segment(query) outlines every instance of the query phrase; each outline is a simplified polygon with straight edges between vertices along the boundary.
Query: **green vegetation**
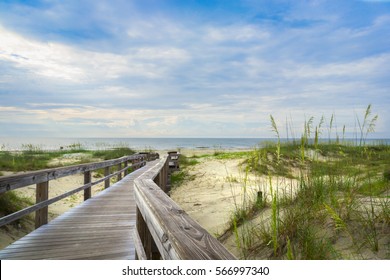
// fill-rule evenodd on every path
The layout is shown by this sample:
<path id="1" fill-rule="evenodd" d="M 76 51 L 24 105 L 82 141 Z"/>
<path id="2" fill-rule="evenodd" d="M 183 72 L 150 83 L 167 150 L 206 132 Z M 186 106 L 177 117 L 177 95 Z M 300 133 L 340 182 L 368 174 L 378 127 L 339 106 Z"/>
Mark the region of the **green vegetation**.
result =
<path id="1" fill-rule="evenodd" d="M 108 160 L 130 155 L 135 154 L 135 151 L 130 148 L 126 147 L 118 147 L 112 149 L 97 151 L 92 151 L 92 156 L 95 158 L 100 158 L 104 160 Z"/>
<path id="2" fill-rule="evenodd" d="M 222 159 L 220 160 L 227 159 L 243 159 L 247 157 L 251 153 L 247 151 L 243 151 L 229 152 L 223 151 L 225 152 L 220 152 L 214 153 L 211 157 L 215 158 L 216 159 Z"/>
<path id="3" fill-rule="evenodd" d="M 171 179 L 172 188 L 174 188 L 183 183 L 184 181 L 189 180 L 193 180 L 193 176 L 190 176 L 188 172 L 187 167 L 193 166 L 199 163 L 199 162 L 196 158 L 192 157 L 192 158 L 187 157 L 184 155 L 180 155 L 179 160 L 179 162 L 180 170 L 172 173 L 171 176 L 170 181 Z"/>
<path id="4" fill-rule="evenodd" d="M 14 213 L 34 204 L 30 199 L 26 197 L 22 197 L 18 195 L 13 191 L 11 191 L 4 193 L 0 194 L 0 214 L 4 216 Z M 31 223 L 33 221 L 33 217 L 31 214 L 23 217 L 22 218 L 11 223 L 11 225 L 21 225 L 22 227 L 26 226 L 27 223 Z"/>
<path id="5" fill-rule="evenodd" d="M 388 235 L 390 231 L 390 195 L 390 146 L 381 144 L 371 146 L 366 144 L 367 135 L 374 131 L 377 116 L 371 117 L 371 106 L 367 107 L 363 121 L 358 120 L 360 135 L 356 145 L 341 143 L 337 137 L 335 141 L 331 141 L 330 136 L 335 125 L 335 118 L 332 114 L 328 128 L 329 141 L 320 141 L 321 129 L 325 120 L 323 116 L 319 124 L 313 129 L 314 118 L 310 118 L 304 125 L 304 132 L 299 142 L 277 143 L 268 144 L 264 147 L 253 150 L 244 161 L 247 171 L 269 178 L 268 189 L 270 193 L 265 195 L 260 207 L 256 207 L 258 203 L 252 194 L 244 195 L 241 202 L 235 204 L 236 209 L 232 215 L 230 230 L 241 253 L 242 258 L 255 258 L 259 256 L 275 259 L 307 259 L 390 258 L 390 241 Z M 279 132 L 275 121 L 271 115 L 271 126 L 279 140 Z M 286 184 L 286 177 L 292 182 Z M 342 132 L 344 140 L 345 125 Z M 245 192 L 245 181 L 243 187 Z"/>
<path id="6" fill-rule="evenodd" d="M 218 151 L 214 151 L 214 153 L 213 154 L 193 155 L 192 157 L 188 157 L 188 159 L 193 159 L 210 158 L 223 160 L 226 159 L 244 159 L 248 157 L 251 152 L 249 151 L 233 151 L 235 152 L 228 151 L 224 151 L 220 150 Z"/>
<path id="7" fill-rule="evenodd" d="M 112 148 L 108 147 L 104 150 L 93 151 L 87 150 L 82 148 L 81 144 L 75 143 L 59 150 L 51 151 L 43 151 L 40 147 L 29 144 L 22 145 L 22 151 L 0 151 L 0 170 L 14 172 L 38 170 L 48 168 L 107 160 L 135 154 L 135 151 L 127 147 L 116 146 Z M 29 199 L 23 197 L 12 191 L 0 194 L 0 216 L 5 216 L 25 208 L 33 204 Z M 20 225 L 23 227 L 32 220 L 31 215 L 24 216 L 24 217 L 10 224 L 13 225 Z M 95 177 L 103 176 L 105 170 L 97 170 L 94 174 Z M 77 197 L 76 195 L 71 195 L 69 200 L 74 203 Z M 113 166 L 111 171 L 115 172 L 119 167 Z M 1 171 L 0 176 L 5 175 Z M 116 177 L 112 178 L 113 183 Z"/>
<path id="8" fill-rule="evenodd" d="M 84 149 L 77 143 L 71 145 L 65 149 L 50 151 L 43 151 L 40 147 L 29 144 L 23 146 L 21 151 L 0 151 L 0 169 L 6 171 L 12 171 L 14 172 L 38 170 L 53 167 L 57 167 L 69 165 L 86 163 L 90 162 L 113 159 L 134 154 L 135 151 L 127 147 L 120 147 L 108 148 L 104 150 L 92 151 Z M 52 162 L 57 159 L 57 162 Z"/>

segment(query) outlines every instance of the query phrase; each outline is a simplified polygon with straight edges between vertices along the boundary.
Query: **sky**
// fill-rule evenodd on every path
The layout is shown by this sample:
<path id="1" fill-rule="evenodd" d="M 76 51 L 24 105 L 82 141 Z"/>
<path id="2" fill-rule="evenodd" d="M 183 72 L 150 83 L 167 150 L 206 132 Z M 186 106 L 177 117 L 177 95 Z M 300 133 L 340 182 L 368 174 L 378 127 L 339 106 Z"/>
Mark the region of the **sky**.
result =
<path id="1" fill-rule="evenodd" d="M 323 135 L 330 133 L 341 135 L 345 125 L 345 137 L 353 137 L 362 123 L 367 106 L 371 103 L 372 117 L 379 115 L 372 138 L 390 138 L 390 0 L 304 0 L 300 1 L 274 0 L 185 0 L 68 0 L 0 1 L 0 137 L 252 137 L 259 138 L 276 136 L 271 127 L 270 114 L 274 118 L 282 137 L 289 133 L 299 136 L 306 121 L 313 117 L 313 126 L 319 125 L 323 116 Z"/>

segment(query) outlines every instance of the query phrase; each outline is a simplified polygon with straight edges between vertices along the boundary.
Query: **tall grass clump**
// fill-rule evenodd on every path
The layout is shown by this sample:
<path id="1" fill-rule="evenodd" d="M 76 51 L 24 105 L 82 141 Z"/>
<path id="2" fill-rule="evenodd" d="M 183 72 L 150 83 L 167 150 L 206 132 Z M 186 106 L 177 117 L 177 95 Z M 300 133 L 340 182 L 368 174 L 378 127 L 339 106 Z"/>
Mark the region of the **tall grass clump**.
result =
<path id="1" fill-rule="evenodd" d="M 29 198 L 18 195 L 15 191 L 11 191 L 4 193 L 0 194 L 0 216 L 6 216 L 14 213 L 21 210 L 34 204 Z M 18 225 L 25 227 L 27 223 L 31 223 L 33 221 L 33 217 L 32 214 L 28 214 L 30 215 L 26 215 L 19 219 L 15 221 L 10 223 L 10 224 L 15 226 Z"/>
<path id="2" fill-rule="evenodd" d="M 310 117 L 304 124 L 300 144 L 293 142 L 280 144 L 280 135 L 274 117 L 270 116 L 272 130 L 278 139 L 277 143 L 254 150 L 245 162 L 249 171 L 269 178 L 268 186 L 270 190 L 269 203 L 256 211 L 270 214 L 251 228 L 253 246 L 245 248 L 244 257 L 254 256 L 269 248 L 268 258 L 277 259 L 328 259 L 351 258 L 382 258 L 384 250 L 388 250 L 386 257 L 390 257 L 390 243 L 383 245 L 384 240 L 388 240 L 387 236 L 390 231 L 389 211 L 390 171 L 390 147 L 386 145 L 367 145 L 368 134 L 374 132 L 378 115 L 372 116 L 370 104 L 366 109 L 362 122 L 357 116 L 356 120 L 361 140 L 354 145 L 344 143 L 346 128 L 344 124 L 341 143 L 338 135 L 335 114 L 332 114 L 328 126 L 328 141 L 321 141 L 322 130 L 325 123 L 325 116 L 321 117 L 318 125 L 314 127 L 314 118 Z M 284 174 L 295 174 L 289 179 L 297 185 L 280 187 L 284 181 L 280 165 L 287 170 Z M 239 219 L 234 219 L 236 239 L 240 240 Z M 292 189 L 289 196 L 283 195 L 283 190 Z M 249 223 L 250 218 L 244 217 L 240 224 Z M 331 135 L 336 129 L 336 140 L 332 140 Z M 369 249 L 371 255 L 366 255 Z"/>
<path id="3" fill-rule="evenodd" d="M 276 151 L 277 159 L 277 163 L 279 163 L 280 157 L 280 137 L 278 129 L 275 121 L 272 115 L 270 115 L 270 117 L 272 129 L 275 133 L 277 137 Z"/>
<path id="4" fill-rule="evenodd" d="M 368 134 L 375 131 L 375 127 L 377 119 L 378 119 L 378 115 L 373 115 L 375 116 L 371 117 L 372 114 L 371 109 L 371 104 L 369 104 L 366 109 L 365 112 L 364 117 L 362 122 L 356 115 L 356 118 L 360 132 L 360 137 L 359 146 L 365 145 Z"/>
<path id="5" fill-rule="evenodd" d="M 105 160 L 115 159 L 120 157 L 132 155 L 136 153 L 134 150 L 128 147 L 115 147 L 115 148 L 104 150 L 93 151 L 92 154 L 94 157 L 101 158 Z"/>
<path id="6" fill-rule="evenodd" d="M 193 166 L 199 164 L 199 162 L 196 158 L 188 157 L 182 154 L 179 157 L 178 163 L 180 167 L 180 170 L 173 172 L 170 177 L 170 181 L 172 185 L 172 189 L 180 185 L 185 181 L 189 180 L 189 181 L 194 179 L 194 176 L 189 174 L 188 169 L 188 167 Z"/>
<path id="7" fill-rule="evenodd" d="M 61 147 L 61 149 L 57 150 L 43 150 L 40 145 L 27 144 L 23 144 L 21 150 L 15 151 L 0 151 L 0 169 L 8 171 L 18 172 L 21 171 L 30 171 L 48 168 L 51 167 L 56 167 L 56 165 L 50 165 L 51 161 L 62 157 L 68 154 L 79 153 L 84 153 L 86 154 L 90 152 L 84 149 L 78 144 L 71 145 L 65 148 Z"/>

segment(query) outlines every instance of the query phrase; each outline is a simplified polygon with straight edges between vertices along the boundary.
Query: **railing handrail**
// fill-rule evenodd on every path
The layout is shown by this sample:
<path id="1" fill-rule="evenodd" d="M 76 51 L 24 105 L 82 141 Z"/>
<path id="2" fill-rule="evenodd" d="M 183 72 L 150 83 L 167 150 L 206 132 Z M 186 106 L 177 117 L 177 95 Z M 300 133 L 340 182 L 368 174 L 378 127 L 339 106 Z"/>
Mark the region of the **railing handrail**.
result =
<path id="1" fill-rule="evenodd" d="M 136 254 L 142 255 L 148 258 L 179 259 L 236 259 L 219 241 L 212 236 L 173 201 L 164 191 L 167 180 L 170 156 L 159 159 L 159 163 L 138 177 L 134 182 L 134 187 L 135 199 L 137 207 L 137 228 L 139 238 L 144 250 Z M 158 251 L 152 249 L 157 247 Z"/>
<path id="2" fill-rule="evenodd" d="M 105 188 L 108 188 L 110 184 L 110 178 L 117 175 L 119 181 L 122 177 L 122 173 L 128 174 L 128 168 L 138 168 L 144 165 L 146 160 L 158 157 L 158 154 L 142 154 L 136 154 L 115 159 L 98 162 L 75 165 L 64 167 L 53 168 L 14 175 L 4 176 L 0 177 L 0 194 L 12 190 L 36 184 L 36 203 L 19 211 L 7 215 L 0 218 L 0 226 L 2 226 L 19 219 L 28 214 L 35 212 L 35 227 L 37 228 L 48 222 L 48 206 L 71 195 L 84 190 L 84 200 L 91 198 L 91 187 L 100 183 L 105 182 Z M 84 175 L 84 185 L 76 187 L 69 191 L 55 197 L 49 199 L 49 181 L 63 177 L 83 173 Z M 95 181 L 91 182 L 91 171 L 103 168 L 105 169 L 105 176 Z M 117 166 L 119 170 L 110 175 L 110 167 Z M 129 167 L 128 162 L 132 162 Z"/>
<path id="3" fill-rule="evenodd" d="M 134 154 L 136 155 L 126 156 L 120 158 L 98 162 L 89 163 L 74 165 L 63 167 L 58 167 L 24 173 L 20 174 L 3 176 L 0 177 L 0 194 L 8 191 L 13 190 L 31 185 L 37 184 L 64 177 L 104 168 L 112 166 L 123 163 L 128 161 L 147 157 L 144 155 Z"/>

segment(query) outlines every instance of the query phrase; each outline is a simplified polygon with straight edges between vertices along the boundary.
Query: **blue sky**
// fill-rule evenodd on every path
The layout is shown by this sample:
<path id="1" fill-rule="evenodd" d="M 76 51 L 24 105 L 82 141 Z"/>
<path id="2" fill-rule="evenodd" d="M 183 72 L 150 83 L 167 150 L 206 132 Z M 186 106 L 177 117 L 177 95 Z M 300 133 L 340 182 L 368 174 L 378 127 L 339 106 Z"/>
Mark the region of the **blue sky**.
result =
<path id="1" fill-rule="evenodd" d="M 374 138 L 390 137 L 390 1 L 359 0 L 336 0 L 276 1 L 254 0 L 231 1 L 135 0 L 80 1 L 70 0 L 0 1 L 0 122 L 1 136 L 18 137 L 49 136 L 72 137 L 273 137 L 269 118 L 272 113 L 280 129 L 282 136 L 286 134 L 286 118 L 297 137 L 301 132 L 304 121 L 313 116 L 316 125 L 324 115 L 327 124 L 334 113 L 339 133 L 346 125 L 346 136 L 352 136 L 357 129 L 356 118 L 362 119 L 367 105 L 372 103 L 372 112 L 379 115 Z"/>

